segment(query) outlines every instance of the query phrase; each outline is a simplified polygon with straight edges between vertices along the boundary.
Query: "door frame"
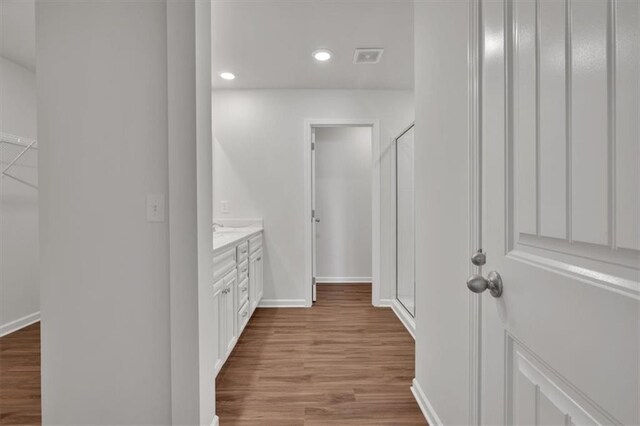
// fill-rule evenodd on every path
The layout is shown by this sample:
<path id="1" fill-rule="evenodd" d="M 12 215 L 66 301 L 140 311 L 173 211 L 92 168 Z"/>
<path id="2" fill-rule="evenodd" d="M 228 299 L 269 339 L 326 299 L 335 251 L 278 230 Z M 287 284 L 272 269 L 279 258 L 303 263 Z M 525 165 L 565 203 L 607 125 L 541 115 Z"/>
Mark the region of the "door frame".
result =
<path id="1" fill-rule="evenodd" d="M 468 151 L 469 165 L 469 184 L 468 188 L 469 210 L 469 256 L 482 248 L 482 184 L 482 120 L 483 116 L 482 105 L 482 66 L 484 41 L 483 37 L 482 0 L 469 0 L 468 56 L 469 69 L 469 147 Z M 469 425 L 481 425 L 481 369 L 482 361 L 481 356 L 482 295 L 469 291 L 468 317 L 469 321 Z M 468 265 L 469 275 L 482 272 L 482 267 L 475 266 L 469 261 Z"/>
<path id="2" fill-rule="evenodd" d="M 415 312 L 416 308 L 414 306 L 414 315 L 410 314 L 407 309 L 398 298 L 398 207 L 398 193 L 397 189 L 398 171 L 398 157 L 397 152 L 399 139 L 411 130 L 415 128 L 415 119 L 393 139 L 391 154 L 392 155 L 391 174 L 393 182 L 391 186 L 392 214 L 391 214 L 393 226 L 392 225 L 393 238 L 392 236 L 394 266 L 393 271 L 389 271 L 393 274 L 393 289 L 391 301 L 391 307 L 413 338 L 416 339 L 415 332 L 416 325 L 415 318 Z M 415 255 L 415 240 L 414 242 L 414 257 Z M 415 205 L 414 207 L 414 217 L 415 215 Z M 414 286 L 415 284 L 415 275 L 414 277 Z"/>
<path id="3" fill-rule="evenodd" d="M 303 160 L 304 170 L 304 180 L 305 196 L 304 201 L 305 235 L 305 305 L 310 308 L 313 304 L 312 283 L 313 278 L 312 267 L 313 256 L 312 249 L 313 240 L 312 235 L 313 230 L 311 214 L 312 206 L 312 151 L 311 147 L 312 141 L 312 129 L 322 127 L 370 127 L 372 131 L 372 177 L 372 291 L 372 306 L 381 306 L 380 293 L 381 260 L 380 247 L 381 222 L 380 191 L 381 185 L 380 162 L 380 127 L 378 119 L 304 119 L 304 156 Z"/>

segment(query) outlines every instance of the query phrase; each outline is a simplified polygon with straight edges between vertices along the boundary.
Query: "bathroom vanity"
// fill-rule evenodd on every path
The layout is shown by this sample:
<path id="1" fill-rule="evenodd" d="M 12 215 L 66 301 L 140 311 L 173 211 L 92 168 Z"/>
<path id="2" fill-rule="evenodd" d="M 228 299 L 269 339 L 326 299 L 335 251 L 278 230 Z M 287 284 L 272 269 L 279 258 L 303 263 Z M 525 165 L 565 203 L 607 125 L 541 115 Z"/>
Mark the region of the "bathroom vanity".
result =
<path id="1" fill-rule="evenodd" d="M 248 322 L 263 296 L 263 230 L 261 226 L 238 228 L 223 228 L 214 233 L 213 244 L 213 294 L 215 306 L 218 313 L 218 347 L 216 365 L 216 374 L 220 371 Z"/>

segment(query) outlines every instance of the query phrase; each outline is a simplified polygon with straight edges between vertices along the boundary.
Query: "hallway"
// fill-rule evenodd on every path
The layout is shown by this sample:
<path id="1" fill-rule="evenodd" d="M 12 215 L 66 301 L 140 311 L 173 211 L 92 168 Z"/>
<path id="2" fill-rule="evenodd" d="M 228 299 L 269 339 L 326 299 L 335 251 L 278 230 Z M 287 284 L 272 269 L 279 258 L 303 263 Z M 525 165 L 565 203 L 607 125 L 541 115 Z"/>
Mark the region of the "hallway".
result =
<path id="1" fill-rule="evenodd" d="M 390 309 L 375 308 L 371 306 L 371 286 L 357 285 L 318 285 L 318 302 L 310 309 L 258 309 L 224 368 L 219 374 L 216 382 L 217 410 L 221 425 L 325 425 L 329 424 L 404 425 L 424 425 L 425 421 L 410 391 L 411 380 L 414 376 L 414 341 Z"/>

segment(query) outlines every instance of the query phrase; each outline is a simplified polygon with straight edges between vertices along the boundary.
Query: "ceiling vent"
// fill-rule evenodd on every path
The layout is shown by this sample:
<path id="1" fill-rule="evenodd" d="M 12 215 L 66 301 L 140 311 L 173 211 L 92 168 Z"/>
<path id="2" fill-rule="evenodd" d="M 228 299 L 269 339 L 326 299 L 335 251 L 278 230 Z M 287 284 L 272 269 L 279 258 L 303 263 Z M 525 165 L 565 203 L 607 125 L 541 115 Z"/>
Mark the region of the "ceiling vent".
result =
<path id="1" fill-rule="evenodd" d="M 383 53 L 384 49 L 382 48 L 356 48 L 354 56 L 354 64 L 374 64 L 379 63 Z"/>

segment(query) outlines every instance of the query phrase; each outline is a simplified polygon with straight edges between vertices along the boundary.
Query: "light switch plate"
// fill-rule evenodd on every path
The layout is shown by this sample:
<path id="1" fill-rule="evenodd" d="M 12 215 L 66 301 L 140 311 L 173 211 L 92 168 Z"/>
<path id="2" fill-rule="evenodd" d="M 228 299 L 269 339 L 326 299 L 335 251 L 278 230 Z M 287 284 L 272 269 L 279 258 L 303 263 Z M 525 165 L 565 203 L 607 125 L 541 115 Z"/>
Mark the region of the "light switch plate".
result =
<path id="1" fill-rule="evenodd" d="M 146 210 L 147 222 L 165 222 L 165 194 L 147 194 L 146 205 Z"/>
<path id="2" fill-rule="evenodd" d="M 227 200 L 222 200 L 221 203 L 221 213 L 229 213 L 229 209 L 228 202 Z"/>

